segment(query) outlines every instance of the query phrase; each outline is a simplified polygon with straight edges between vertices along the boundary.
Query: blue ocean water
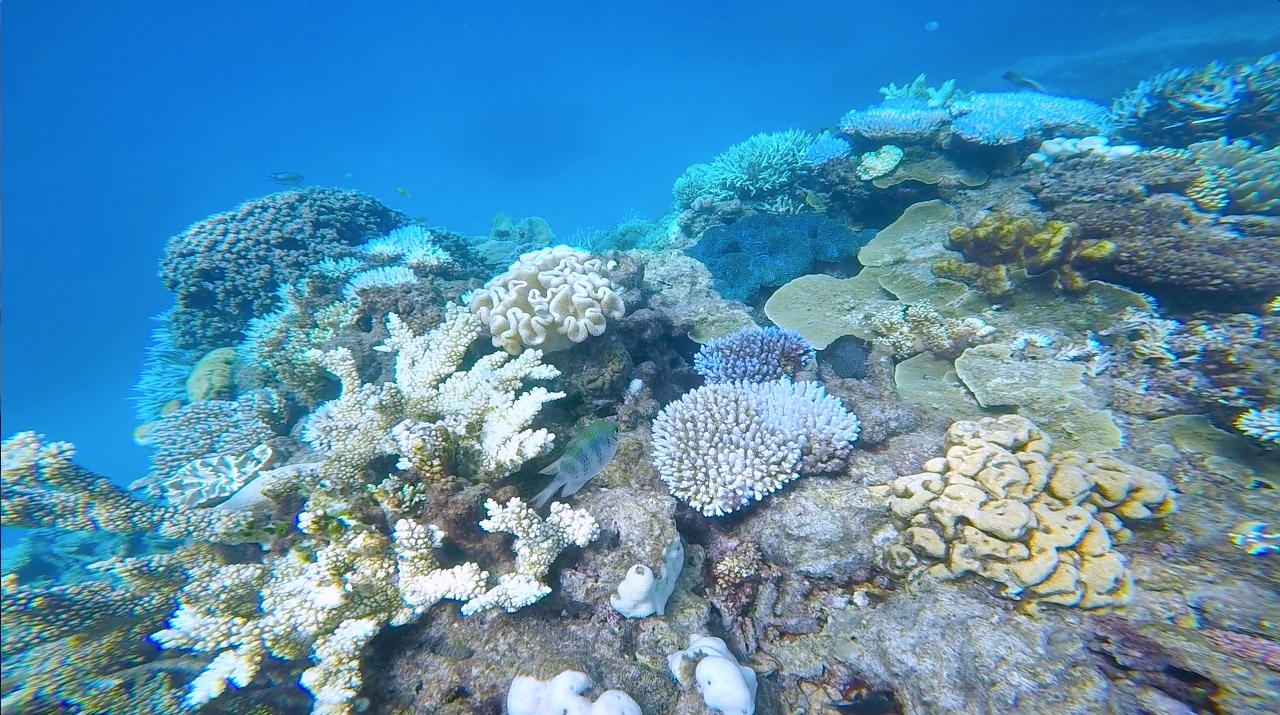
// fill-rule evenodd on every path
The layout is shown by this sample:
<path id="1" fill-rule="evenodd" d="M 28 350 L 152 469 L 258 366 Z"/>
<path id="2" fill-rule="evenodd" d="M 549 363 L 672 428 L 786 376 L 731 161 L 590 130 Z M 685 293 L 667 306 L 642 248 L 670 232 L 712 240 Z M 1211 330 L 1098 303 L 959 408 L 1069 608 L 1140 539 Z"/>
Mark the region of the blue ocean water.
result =
<path id="1" fill-rule="evenodd" d="M 63 654 L 15 648 L 4 712 L 137 712 L 145 673 L 165 673 L 151 706 L 262 712 L 534 712 L 558 668 L 581 668 L 600 686 L 627 689 L 651 712 L 700 712 L 713 688 L 692 684 L 692 660 L 728 668 L 726 712 L 1092 712 L 1117 701 L 1137 712 L 1269 712 L 1280 701 L 1276 590 L 1275 475 L 1275 387 L 1256 366 L 1275 356 L 1275 256 L 1250 264 L 1272 284 L 1185 295 L 1127 263 L 1080 278 L 1071 261 L 1116 250 L 1094 234 L 1059 262 L 1051 289 L 1021 274 L 1014 298 L 991 287 L 1006 266 L 1037 257 L 983 256 L 932 269 L 972 288 L 963 301 L 859 315 L 864 322 L 960 319 L 959 303 L 987 319 L 961 325 L 973 342 L 817 330 L 731 332 L 742 320 L 791 327 L 764 299 L 845 279 L 874 264 L 858 251 L 902 217 L 955 206 L 931 227 L 933 243 L 979 241 L 983 217 L 1025 220 L 1016 182 L 1033 176 L 1037 219 L 1107 223 L 1071 202 L 1070 170 L 1043 180 L 1056 155 L 1032 136 L 983 142 L 1026 105 L 1044 116 L 1090 108 L 1103 126 L 1113 99 L 1167 69 L 1280 64 L 1280 4 L 1084 0 L 1070 4 L 811 1 L 561 3 L 293 0 L 169 3 L 9 0 L 0 5 L 0 230 L 4 236 L 3 437 L 28 431 L 76 444 L 76 463 L 123 486 L 154 470 L 182 425 L 142 447 L 133 396 L 157 316 L 175 302 L 156 272 L 170 240 L 197 221 L 282 190 L 331 187 L 363 193 L 421 226 L 389 234 L 395 249 L 354 248 L 356 267 L 309 265 L 339 286 L 278 297 L 321 323 L 341 292 L 352 315 L 329 343 L 357 351 L 356 388 L 392 379 L 387 351 L 408 362 L 412 335 L 453 324 L 442 294 L 469 304 L 489 332 L 457 349 L 453 361 L 535 347 L 527 330 L 502 333 L 482 284 L 515 258 L 492 260 L 494 215 L 540 216 L 558 238 L 600 254 L 563 258 L 594 277 L 596 315 L 542 344 L 567 396 L 559 406 L 539 392 L 497 410 L 513 422 L 550 404 L 507 449 L 428 460 L 430 431 L 409 419 L 379 426 L 384 442 L 364 453 L 331 379 L 310 395 L 286 379 L 269 442 L 307 492 L 280 496 L 252 478 L 212 497 L 152 482 L 138 492 L 178 511 L 254 514 L 263 532 L 218 534 L 218 577 L 204 593 L 153 564 L 170 600 L 136 618 L 152 627 L 130 642 L 91 562 L 120 555 L 169 554 L 203 522 L 164 532 L 165 541 L 63 543 L 5 584 L 5 631 L 74 650 L 74 620 L 48 617 L 97 610 L 82 631 L 120 651 L 118 673 Z M 942 484 L 936 457 L 965 445 L 964 420 L 1020 414 L 1048 422 L 1062 413 L 999 400 L 977 376 L 982 359 L 1018 366 L 1069 365 L 1034 375 L 1046 394 L 1079 396 L 1053 441 L 1101 457 L 1079 469 L 1125 474 L 1124 498 L 1074 496 L 1092 544 L 1061 558 L 1081 583 L 1037 600 L 989 568 L 982 588 L 914 592 L 916 553 L 897 544 L 907 481 Z M 1217 140 L 1191 123 L 1144 128 L 1163 175 L 1148 182 L 1177 196 L 1185 225 L 1256 242 L 1280 240 L 1274 128 L 1250 128 L 1262 171 L 1191 156 L 1181 131 Z M 931 151 L 953 162 L 950 180 L 872 184 L 880 114 L 859 114 L 920 74 L 962 89 L 943 135 L 885 156 L 907 167 Z M 785 469 L 717 493 L 677 482 L 708 453 L 677 454 L 719 415 L 768 413 L 766 432 L 804 432 Z M 857 191 L 785 181 L 784 197 L 748 188 L 672 205 L 688 170 L 760 134 L 800 129 L 810 176 Z M 545 519 L 520 503 L 557 449 L 613 451 L 574 439 L 590 417 L 622 422 L 618 458 Z M 684 309 L 686 271 L 660 291 L 639 278 L 676 270 L 654 258 L 604 251 L 630 215 L 653 220 L 671 255 L 705 262 L 708 286 L 736 307 L 710 330 Z M 1187 396 L 1220 384 L 1171 385 L 1216 351 L 1249 344 L 1240 382 L 1198 403 Z M 485 590 L 511 562 L 507 541 L 461 530 L 514 533 L 548 552 L 537 576 Z M 437 583 L 411 583 L 412 556 L 439 546 L 457 601 L 433 608 Z M 1049 453 L 1036 427 L 965 433 L 1036 463 Z M 232 617 L 192 615 L 209 598 L 245 619 L 276 617 L 298 640 L 246 637 Z M 353 490 L 313 460 L 350 450 L 373 477 Z M 910 364 L 937 404 L 891 397 Z M 919 648 L 899 671 L 868 656 L 907 642 Z M 934 110 L 916 95 L 883 106 L 916 118 Z M 233 568 L 262 561 L 281 582 L 263 585 Z M 1109 279 L 1125 288 L 1076 293 L 1072 279 Z M 431 290 L 365 294 L 393 277 Z M 304 610 L 345 615 L 311 634 Z M 81 526 L 100 517 L 82 503 L 60 516 Z M 1119 562 L 1106 588 L 1079 574 Z M 263 453 L 224 450 L 208 457 L 250 464 Z M 394 541 L 398 552 L 370 568 L 361 558 Z M 50 515 L 15 498 L 13 521 Z M 1183 107 L 1211 115 L 1216 97 L 1194 96 Z M 1133 528 L 1119 519 L 1166 518 L 1175 526 Z M 527 653 L 521 664 L 493 665 L 495 651 Z M 608 504 L 611 493 L 644 500 L 642 509 Z M 1019 235 L 1051 238 L 1056 226 L 1040 223 Z M 92 684 L 69 696 L 63 671 Z M 986 656 L 1034 644 L 1034 655 Z M 379 605 L 344 611 L 356 594 Z M 971 160 L 982 180 L 956 179 Z M 1267 178 L 1243 190 L 1245 168 Z M 1119 160 L 1135 155 L 1114 131 Z M 347 564 L 317 578 L 317 562 Z M 7 548 L 27 532 L 5 526 Z M 558 686 L 586 692 L 572 675 Z"/>
<path id="2" fill-rule="evenodd" d="M 2 7 L 5 304 L 4 423 L 73 441 L 88 466 L 111 475 L 144 472 L 147 455 L 129 440 L 134 421 L 127 401 L 154 316 L 168 305 L 154 270 L 166 240 L 192 222 L 276 188 L 262 179 L 270 171 L 300 171 L 312 183 L 365 190 L 407 213 L 466 232 L 483 233 L 495 212 L 543 216 L 562 238 L 581 228 L 610 225 L 629 209 L 656 217 L 669 202 L 669 184 L 687 167 L 756 132 L 833 124 L 847 109 L 873 103 L 880 85 L 918 75 L 954 77 L 972 89 L 1004 89 L 998 75 L 1022 57 L 1068 55 L 1131 39 L 1134 33 L 1222 18 L 1199 3 L 1134 3 L 1117 10 L 1108 2 L 1077 3 L 1071 9 L 998 1 L 966 6 L 911 1 L 884 7 L 849 2 L 565 3 L 327 2 L 323 1 L 67 4 L 11 0 Z M 1213 57 L 1191 53 L 1167 62 L 1195 64 Z"/>

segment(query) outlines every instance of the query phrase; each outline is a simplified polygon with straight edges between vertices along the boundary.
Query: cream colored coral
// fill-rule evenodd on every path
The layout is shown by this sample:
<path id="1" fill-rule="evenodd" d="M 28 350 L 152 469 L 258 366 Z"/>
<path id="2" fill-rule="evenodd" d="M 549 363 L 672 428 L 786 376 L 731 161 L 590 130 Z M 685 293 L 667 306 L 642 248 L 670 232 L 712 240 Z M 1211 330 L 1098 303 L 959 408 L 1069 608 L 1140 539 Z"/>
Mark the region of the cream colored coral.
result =
<path id="1" fill-rule="evenodd" d="M 472 598 L 461 609 L 464 616 L 496 607 L 512 612 L 535 602 L 551 591 L 542 581 L 555 558 L 569 545 L 584 547 L 599 534 L 599 525 L 588 512 L 559 502 L 552 502 L 549 516 L 544 520 L 520 498 L 512 498 L 504 506 L 491 499 L 484 506 L 490 517 L 480 522 L 480 527 L 489 532 L 507 532 L 515 535 L 516 571 L 499 577 L 497 586 Z"/>
<path id="2" fill-rule="evenodd" d="M 1173 493 L 1165 477 L 1105 455 L 1085 455 L 1075 452 L 1052 453 L 1050 439 L 1026 418 L 1013 415 L 956 423 L 948 430 L 946 457 L 927 460 L 923 473 L 903 476 L 871 491 L 885 498 L 892 513 L 909 524 L 896 541 L 886 547 L 884 560 L 911 569 L 923 561 L 922 571 L 939 578 L 954 579 L 973 572 L 1004 585 L 1006 596 L 1089 609 L 1125 604 L 1132 596 L 1133 580 L 1113 544 L 1126 542 L 1131 535 L 1122 520 L 1165 516 L 1174 510 Z"/>
<path id="3" fill-rule="evenodd" d="M 264 655 L 292 661 L 312 654 L 318 665 L 307 670 L 300 682 L 315 695 L 314 715 L 348 713 L 360 683 L 360 647 L 385 624 L 398 625 L 410 622 L 441 599 L 469 600 L 483 593 L 487 575 L 471 562 L 443 570 L 430 551 L 443 540 L 438 528 L 402 519 L 396 525 L 391 539 L 366 525 L 313 512 L 302 512 L 297 519 L 299 541 L 286 553 L 268 555 L 261 564 L 224 564 L 211 561 L 190 566 L 191 580 L 179 595 L 179 607 L 165 628 L 151 636 L 164 648 L 184 648 L 217 654 L 204 672 L 193 681 L 185 700 L 195 708 L 222 693 L 228 681 L 242 687 L 254 679 Z"/>
<path id="4" fill-rule="evenodd" d="M 620 319 L 625 313 L 625 306 L 619 294 L 620 288 L 610 280 L 609 272 L 615 264 L 568 246 L 561 245 L 523 254 L 506 272 L 492 279 L 472 295 L 470 309 L 490 331 L 494 346 L 518 355 L 525 348 L 538 347 L 548 352 L 564 349 L 604 332 L 607 319 Z"/>
<path id="5" fill-rule="evenodd" d="M 878 306 L 856 315 L 854 320 L 864 322 L 873 333 L 872 341 L 887 347 L 897 359 L 904 359 L 925 351 L 930 351 L 946 357 L 954 357 L 968 347 L 987 341 L 995 330 L 975 315 L 961 319 L 944 317 L 935 309 L 922 303 L 881 302 Z"/>
<path id="6" fill-rule="evenodd" d="M 353 355 L 345 348 L 311 354 L 342 381 L 341 396 L 321 406 L 309 417 L 303 431 L 303 440 L 326 457 L 320 476 L 334 485 L 362 483 L 367 463 L 378 456 L 399 455 L 399 469 L 413 468 L 427 478 L 443 476 L 445 454 L 454 462 L 455 472 L 475 481 L 497 478 L 550 449 L 555 436 L 545 430 L 528 428 L 543 404 L 564 395 L 538 386 L 520 393 L 524 381 L 550 379 L 560 375 L 558 369 L 541 363 L 542 351 L 530 350 L 515 358 L 499 352 L 483 356 L 466 372 L 458 369 L 469 346 L 480 332 L 478 320 L 457 305 L 449 305 L 443 323 L 424 335 L 416 335 L 395 313 L 387 316 L 388 339 L 375 350 L 395 353 L 394 383 L 362 384 Z"/>

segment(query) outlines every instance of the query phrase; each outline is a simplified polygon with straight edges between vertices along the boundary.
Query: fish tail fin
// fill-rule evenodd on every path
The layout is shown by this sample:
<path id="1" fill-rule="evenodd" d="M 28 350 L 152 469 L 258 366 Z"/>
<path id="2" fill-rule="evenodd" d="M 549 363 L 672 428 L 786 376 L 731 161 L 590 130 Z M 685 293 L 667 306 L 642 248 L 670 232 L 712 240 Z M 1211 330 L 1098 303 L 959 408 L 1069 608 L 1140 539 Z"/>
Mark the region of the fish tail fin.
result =
<path id="1" fill-rule="evenodd" d="M 559 473 L 559 471 L 562 459 L 559 458 L 539 471 L 539 474 L 546 475 L 555 475 Z"/>
<path id="2" fill-rule="evenodd" d="M 549 486 L 537 494 L 533 499 L 534 508 L 538 509 L 542 508 L 563 485 L 561 481 L 557 480 L 553 480 Z"/>

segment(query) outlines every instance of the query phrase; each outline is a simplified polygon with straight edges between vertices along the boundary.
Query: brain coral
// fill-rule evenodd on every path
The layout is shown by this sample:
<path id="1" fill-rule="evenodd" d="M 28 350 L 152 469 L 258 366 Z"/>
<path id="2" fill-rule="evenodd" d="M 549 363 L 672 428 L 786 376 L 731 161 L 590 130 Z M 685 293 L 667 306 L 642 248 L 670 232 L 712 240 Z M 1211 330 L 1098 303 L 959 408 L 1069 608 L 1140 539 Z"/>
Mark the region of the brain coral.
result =
<path id="1" fill-rule="evenodd" d="M 785 379 L 762 383 L 739 381 L 713 384 L 697 388 L 663 409 L 653 422 L 653 463 L 673 494 L 708 516 L 728 514 L 806 474 L 839 470 L 859 433 L 858 418 L 845 410 L 839 399 L 828 395 L 820 384 L 812 382 L 793 383 Z"/>
<path id="2" fill-rule="evenodd" d="M 174 344 L 179 348 L 205 351 L 237 343 L 250 319 L 271 312 L 277 305 L 276 289 L 303 277 L 325 258 L 335 259 L 355 254 L 354 247 L 409 221 L 404 215 L 363 193 L 333 188 L 308 188 L 281 192 L 247 202 L 230 211 L 210 216 L 170 239 L 160 268 L 160 278 L 175 297 L 176 305 L 170 320 Z"/>
<path id="3" fill-rule="evenodd" d="M 908 523 L 897 542 L 885 548 L 885 561 L 893 570 L 908 571 L 916 568 L 941 579 L 955 579 L 972 572 L 1005 585 L 1005 596 L 1090 609 L 1126 604 L 1132 596 L 1133 580 L 1124 556 L 1112 547 L 1133 537 L 1122 521 L 1163 517 L 1175 509 L 1171 487 L 1164 477 L 1108 456 L 1052 451 L 1051 439 L 1024 417 L 1008 415 L 954 423 L 947 432 L 946 455 L 926 462 L 922 473 L 899 477 L 886 486 L 872 488 L 873 493 L 886 498 L 892 514 Z"/>
<path id="4" fill-rule="evenodd" d="M 605 331 L 607 318 L 620 319 L 625 313 L 625 305 L 620 295 L 621 288 L 610 280 L 609 272 L 614 264 L 563 244 L 523 254 L 507 272 L 495 277 L 474 293 L 470 303 L 471 310 L 490 331 L 494 345 L 516 355 L 527 347 L 537 347 L 546 352 L 561 350 L 583 341 L 590 335 L 599 336 Z"/>

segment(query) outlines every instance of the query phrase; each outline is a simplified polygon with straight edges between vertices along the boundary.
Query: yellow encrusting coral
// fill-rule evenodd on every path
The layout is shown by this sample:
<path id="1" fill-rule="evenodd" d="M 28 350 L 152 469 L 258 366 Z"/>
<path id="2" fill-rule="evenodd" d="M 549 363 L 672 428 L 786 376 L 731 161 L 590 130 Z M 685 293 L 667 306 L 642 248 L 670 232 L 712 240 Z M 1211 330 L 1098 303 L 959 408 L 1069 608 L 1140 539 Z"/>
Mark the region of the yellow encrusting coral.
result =
<path id="1" fill-rule="evenodd" d="M 1014 291 L 1013 271 L 1020 270 L 1033 276 L 1055 271 L 1057 286 L 1068 292 L 1078 292 L 1088 288 L 1088 279 L 1079 272 L 1077 261 L 1094 261 L 1106 259 L 1115 251 L 1114 246 L 1104 241 L 1081 241 L 1073 224 L 1052 220 L 1040 225 L 1030 219 L 995 210 L 973 226 L 958 225 L 949 230 L 948 247 L 962 253 L 965 259 L 945 258 L 934 263 L 933 270 L 936 275 L 969 284 L 989 297 L 1002 297 Z"/>
<path id="2" fill-rule="evenodd" d="M 1165 477 L 1108 456 L 1053 451 L 1052 440 L 1027 419 L 1008 414 L 999 418 L 955 422 L 948 431 L 946 456 L 927 460 L 922 473 L 898 477 L 886 486 L 871 488 L 906 525 L 882 553 L 882 562 L 897 571 L 921 573 L 949 581 L 972 572 L 1004 585 L 1003 596 L 1036 602 L 1095 609 L 1123 605 L 1132 598 L 1134 582 L 1123 555 L 1112 547 L 1133 538 L 1124 521 L 1165 517 L 1175 509 L 1173 490 Z"/>

